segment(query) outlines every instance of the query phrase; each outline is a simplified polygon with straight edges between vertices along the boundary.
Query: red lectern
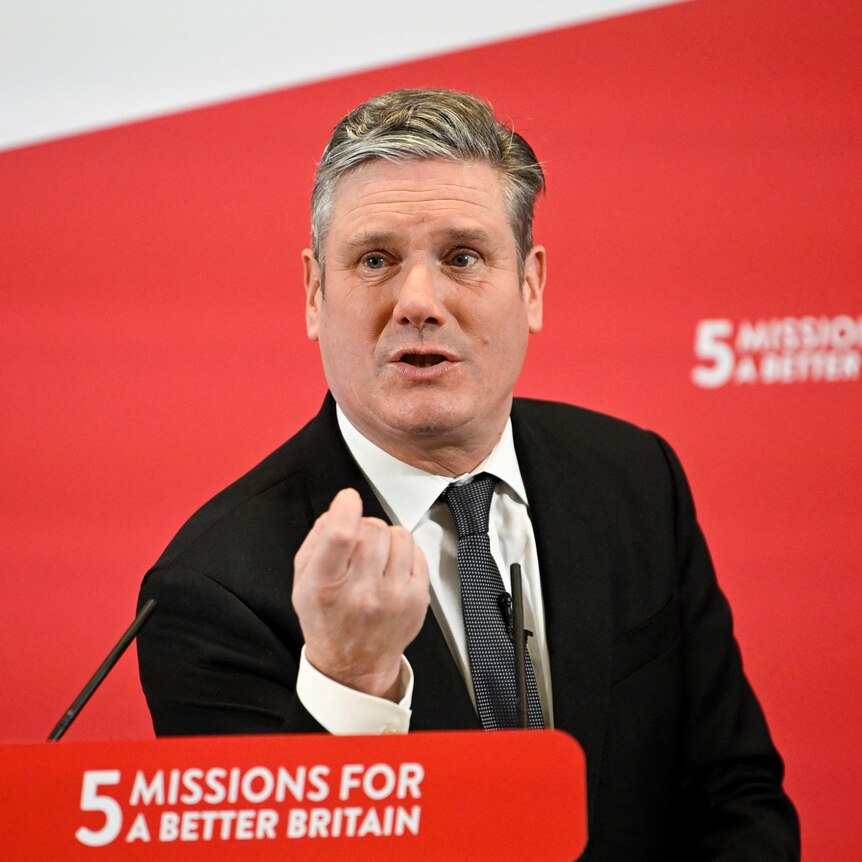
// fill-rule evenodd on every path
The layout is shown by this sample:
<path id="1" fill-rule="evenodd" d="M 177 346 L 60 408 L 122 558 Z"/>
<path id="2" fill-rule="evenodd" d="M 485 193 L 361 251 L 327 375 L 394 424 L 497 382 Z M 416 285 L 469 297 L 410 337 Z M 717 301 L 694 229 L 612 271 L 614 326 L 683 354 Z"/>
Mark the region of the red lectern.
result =
<path id="1" fill-rule="evenodd" d="M 279 736 L 178 738 L 146 741 L 0 745 L 0 846 L 4 858 L 19 860 L 297 860 L 368 860 L 373 862 L 435 860 L 570 862 L 582 854 L 586 840 L 585 757 L 573 738 L 558 731 L 416 733 L 383 737 Z"/>

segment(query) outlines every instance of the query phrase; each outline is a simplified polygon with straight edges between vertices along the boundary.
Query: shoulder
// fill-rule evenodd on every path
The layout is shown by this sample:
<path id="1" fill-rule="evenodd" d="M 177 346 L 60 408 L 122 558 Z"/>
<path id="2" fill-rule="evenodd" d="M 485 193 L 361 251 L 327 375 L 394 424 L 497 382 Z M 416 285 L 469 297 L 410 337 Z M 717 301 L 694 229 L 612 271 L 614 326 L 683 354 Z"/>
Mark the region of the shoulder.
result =
<path id="1" fill-rule="evenodd" d="M 670 445 L 656 433 L 620 419 L 581 407 L 562 403 L 516 398 L 512 412 L 513 432 L 522 472 L 537 476 L 555 475 L 558 480 L 577 484 L 583 493 L 597 501 L 617 505 L 622 498 L 636 505 L 657 506 L 656 500 L 666 500 L 673 510 L 690 497 L 687 480 L 677 457 Z"/>
<path id="2" fill-rule="evenodd" d="M 565 457 L 570 453 L 587 458 L 599 457 L 603 460 L 625 461 L 639 457 L 655 457 L 663 447 L 664 441 L 653 432 L 621 419 L 571 404 L 522 398 L 516 398 L 512 410 L 513 429 L 517 436 L 548 448 L 553 457 Z"/>

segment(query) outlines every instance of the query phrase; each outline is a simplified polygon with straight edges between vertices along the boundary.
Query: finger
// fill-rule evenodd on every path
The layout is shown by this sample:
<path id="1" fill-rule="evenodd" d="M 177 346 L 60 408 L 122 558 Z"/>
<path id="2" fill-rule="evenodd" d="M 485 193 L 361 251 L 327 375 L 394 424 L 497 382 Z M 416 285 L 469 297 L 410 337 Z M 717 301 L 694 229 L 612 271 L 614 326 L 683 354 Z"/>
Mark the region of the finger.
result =
<path id="1" fill-rule="evenodd" d="M 297 574 L 309 570 L 324 578 L 340 576 L 346 569 L 354 551 L 362 518 L 362 503 L 358 493 L 354 489 L 348 488 L 341 491 L 336 495 L 327 511 L 317 519 L 295 557 L 295 570 Z"/>
<path id="2" fill-rule="evenodd" d="M 405 580 L 410 577 L 414 559 L 414 541 L 412 535 L 403 527 L 397 526 L 389 528 L 389 536 L 390 540 L 388 558 L 384 572 L 384 576 L 391 579 Z"/>
<path id="3" fill-rule="evenodd" d="M 380 519 L 374 518 L 362 518 L 359 528 L 358 537 L 349 565 L 351 576 L 357 580 L 363 579 L 369 582 L 376 582 L 383 574 L 390 551 L 390 538 L 388 525 Z"/>

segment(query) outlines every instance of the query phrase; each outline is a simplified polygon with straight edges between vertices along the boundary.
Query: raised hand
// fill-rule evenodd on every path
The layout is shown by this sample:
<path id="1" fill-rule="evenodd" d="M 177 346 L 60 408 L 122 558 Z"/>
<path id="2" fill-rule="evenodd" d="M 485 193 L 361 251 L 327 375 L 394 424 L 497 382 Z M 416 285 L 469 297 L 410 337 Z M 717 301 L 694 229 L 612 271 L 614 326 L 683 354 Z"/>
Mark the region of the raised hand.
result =
<path id="1" fill-rule="evenodd" d="M 341 684 L 369 694 L 397 701 L 401 656 L 422 626 L 429 602 L 429 584 L 426 560 L 407 529 L 390 526 L 378 518 L 362 517 L 362 502 L 356 490 L 346 489 L 338 493 L 327 510 L 317 520 L 296 555 L 294 569 L 293 603 L 298 615 L 306 645 L 306 658 L 317 670 Z"/>

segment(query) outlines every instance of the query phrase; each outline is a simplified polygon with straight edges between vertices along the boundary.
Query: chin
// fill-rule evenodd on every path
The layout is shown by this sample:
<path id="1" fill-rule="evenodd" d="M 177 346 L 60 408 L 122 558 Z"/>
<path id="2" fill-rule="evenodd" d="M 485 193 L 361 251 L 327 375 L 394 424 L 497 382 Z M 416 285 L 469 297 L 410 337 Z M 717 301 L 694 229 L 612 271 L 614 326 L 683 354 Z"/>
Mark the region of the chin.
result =
<path id="1" fill-rule="evenodd" d="M 442 418 L 422 417 L 417 417 L 410 420 L 392 423 L 392 427 L 404 434 L 426 437 L 443 436 L 457 429 L 460 423 L 453 423 L 450 421 L 443 421 Z"/>
<path id="2" fill-rule="evenodd" d="M 443 436 L 454 432 L 469 421 L 471 414 L 467 411 L 457 409 L 451 403 L 444 405 L 440 405 L 416 407 L 412 408 L 405 404 L 403 409 L 399 409 L 390 413 L 389 420 L 390 427 L 402 433 L 424 437 Z"/>

